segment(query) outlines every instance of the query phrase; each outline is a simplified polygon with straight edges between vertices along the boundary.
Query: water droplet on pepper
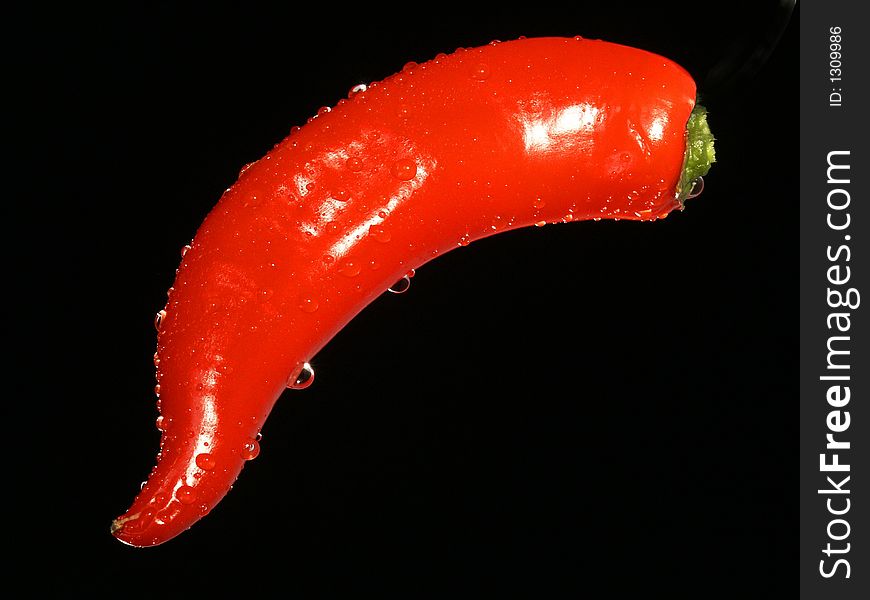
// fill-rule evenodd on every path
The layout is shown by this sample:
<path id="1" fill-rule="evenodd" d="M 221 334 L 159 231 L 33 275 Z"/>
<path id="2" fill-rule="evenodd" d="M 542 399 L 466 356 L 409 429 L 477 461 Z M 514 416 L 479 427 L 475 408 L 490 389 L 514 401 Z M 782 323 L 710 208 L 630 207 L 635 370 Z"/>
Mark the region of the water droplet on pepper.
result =
<path id="1" fill-rule="evenodd" d="M 483 81 L 489 78 L 491 73 L 489 68 L 486 64 L 482 63 L 476 63 L 472 68 L 470 73 L 472 78 L 479 81 Z"/>
<path id="2" fill-rule="evenodd" d="M 350 260 L 343 263 L 339 270 L 340 274 L 346 277 L 353 277 L 357 276 L 360 272 L 361 268 L 360 264 L 356 261 L 350 261 Z"/>
<path id="3" fill-rule="evenodd" d="M 382 243 L 386 243 L 390 241 L 391 235 L 389 231 L 383 227 L 378 225 L 374 225 L 369 228 L 369 234 L 378 242 Z"/>
<path id="4" fill-rule="evenodd" d="M 413 160 L 405 158 L 395 161 L 391 167 L 391 174 L 396 178 L 402 181 L 407 181 L 413 179 L 417 173 L 417 165 Z"/>
<path id="5" fill-rule="evenodd" d="M 175 495 L 176 499 L 183 504 L 193 504 L 196 500 L 196 491 L 192 486 L 182 485 L 176 490 Z"/>
<path id="6" fill-rule="evenodd" d="M 196 465 L 200 468 L 207 471 L 212 469 L 216 466 L 216 461 L 212 455 L 208 453 L 199 453 L 195 458 Z"/>
<path id="7" fill-rule="evenodd" d="M 313 313 L 317 311 L 319 307 L 318 301 L 311 297 L 305 296 L 300 299 L 299 308 L 304 312 L 309 313 Z"/>

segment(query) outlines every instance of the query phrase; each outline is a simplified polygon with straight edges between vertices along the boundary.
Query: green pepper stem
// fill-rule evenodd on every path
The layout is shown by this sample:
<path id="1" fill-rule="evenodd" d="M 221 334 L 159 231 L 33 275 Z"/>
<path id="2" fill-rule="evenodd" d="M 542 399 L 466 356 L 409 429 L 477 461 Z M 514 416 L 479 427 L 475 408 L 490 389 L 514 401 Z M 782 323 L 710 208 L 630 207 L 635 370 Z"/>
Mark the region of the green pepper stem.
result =
<path id="1" fill-rule="evenodd" d="M 708 173 L 711 165 L 715 160 L 714 138 L 707 122 L 707 109 L 700 105 L 696 105 L 689 118 L 686 126 L 687 136 L 687 141 L 683 168 L 678 188 L 678 198 L 682 203 L 691 192 L 695 181 Z"/>

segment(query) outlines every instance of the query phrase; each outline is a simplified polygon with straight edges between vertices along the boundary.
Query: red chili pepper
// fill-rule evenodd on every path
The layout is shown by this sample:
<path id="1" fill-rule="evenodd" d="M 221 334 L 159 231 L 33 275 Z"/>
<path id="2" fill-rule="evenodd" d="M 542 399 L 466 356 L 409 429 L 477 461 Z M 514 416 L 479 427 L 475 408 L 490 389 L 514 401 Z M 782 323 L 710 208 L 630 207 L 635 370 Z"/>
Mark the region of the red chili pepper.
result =
<path id="1" fill-rule="evenodd" d="M 404 284 L 416 268 L 446 252 L 492 234 L 529 225 L 606 218 L 656 221 L 682 205 L 697 177 L 705 174 L 714 158 L 712 141 L 691 75 L 673 62 L 653 54 L 624 46 L 578 38 L 539 38 L 492 44 L 441 56 L 421 65 L 412 63 L 382 82 L 354 88 L 348 99 L 324 108 L 259 161 L 246 167 L 204 222 L 184 255 L 166 307 L 158 313 L 157 385 L 161 446 L 156 466 L 128 512 L 112 522 L 113 535 L 133 546 L 157 545 L 177 535 L 208 513 L 231 488 L 245 463 L 259 454 L 258 434 L 279 395 L 288 387 L 306 387 L 313 375 L 307 362 L 355 315 L 396 282 Z"/>

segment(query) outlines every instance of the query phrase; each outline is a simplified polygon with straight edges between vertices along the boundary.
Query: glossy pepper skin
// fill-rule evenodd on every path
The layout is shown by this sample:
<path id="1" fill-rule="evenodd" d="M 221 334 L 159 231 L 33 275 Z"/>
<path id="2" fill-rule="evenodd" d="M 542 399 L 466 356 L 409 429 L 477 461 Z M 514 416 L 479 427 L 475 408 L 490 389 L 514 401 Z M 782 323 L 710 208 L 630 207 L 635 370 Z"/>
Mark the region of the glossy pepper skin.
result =
<path id="1" fill-rule="evenodd" d="M 696 88 L 691 76 L 674 62 L 648 52 L 606 42 L 572 38 L 532 38 L 461 50 L 419 65 L 408 64 L 403 71 L 324 109 L 243 172 L 207 217 L 183 257 L 165 309 L 159 313 L 157 365 L 161 442 L 157 464 L 129 510 L 112 524 L 116 538 L 133 546 L 152 546 L 173 538 L 209 512 L 225 496 L 246 462 L 259 452 L 258 434 L 274 404 L 306 363 L 352 318 L 409 271 L 446 252 L 495 233 L 536 224 L 603 218 L 655 220 L 682 206 L 680 183 L 687 143 L 686 125 L 695 104 Z"/>

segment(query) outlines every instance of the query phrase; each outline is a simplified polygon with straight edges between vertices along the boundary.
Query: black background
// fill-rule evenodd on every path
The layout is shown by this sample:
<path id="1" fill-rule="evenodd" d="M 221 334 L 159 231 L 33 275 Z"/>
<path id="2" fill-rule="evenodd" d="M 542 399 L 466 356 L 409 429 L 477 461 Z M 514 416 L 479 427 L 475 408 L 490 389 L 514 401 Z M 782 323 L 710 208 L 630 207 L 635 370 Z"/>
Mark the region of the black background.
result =
<path id="1" fill-rule="evenodd" d="M 7 542 L 15 551 L 9 574 L 26 579 L 28 593 L 65 596 L 102 590 L 127 597 L 198 597 L 213 593 L 297 597 L 576 597 L 603 585 L 592 597 L 623 597 L 638 589 L 649 595 L 705 597 L 715 592 L 786 591 L 796 584 L 798 396 L 797 9 L 776 50 L 766 56 L 783 12 L 776 3 L 583 3 L 480 7 L 442 3 L 436 5 L 228 4 L 94 8 L 47 6 L 6 16 L 7 176 L 3 245 L 8 267 L 4 336 L 14 356 L 6 362 Z M 580 35 L 646 48 L 681 62 L 696 78 L 717 142 L 718 158 L 701 196 L 661 223 L 584 222 L 506 233 L 450 253 L 420 269 L 408 294 L 379 298 L 313 359 L 318 378 L 310 390 L 285 394 L 264 428 L 263 450 L 216 509 L 187 533 L 158 548 L 130 549 L 109 536 L 109 523 L 128 506 L 154 461 L 158 440 L 153 392 L 154 313 L 162 306 L 183 246 L 243 164 L 258 158 L 322 105 L 332 105 L 357 83 L 382 79 L 410 60 L 421 62 L 443 51 L 517 36 Z"/>

